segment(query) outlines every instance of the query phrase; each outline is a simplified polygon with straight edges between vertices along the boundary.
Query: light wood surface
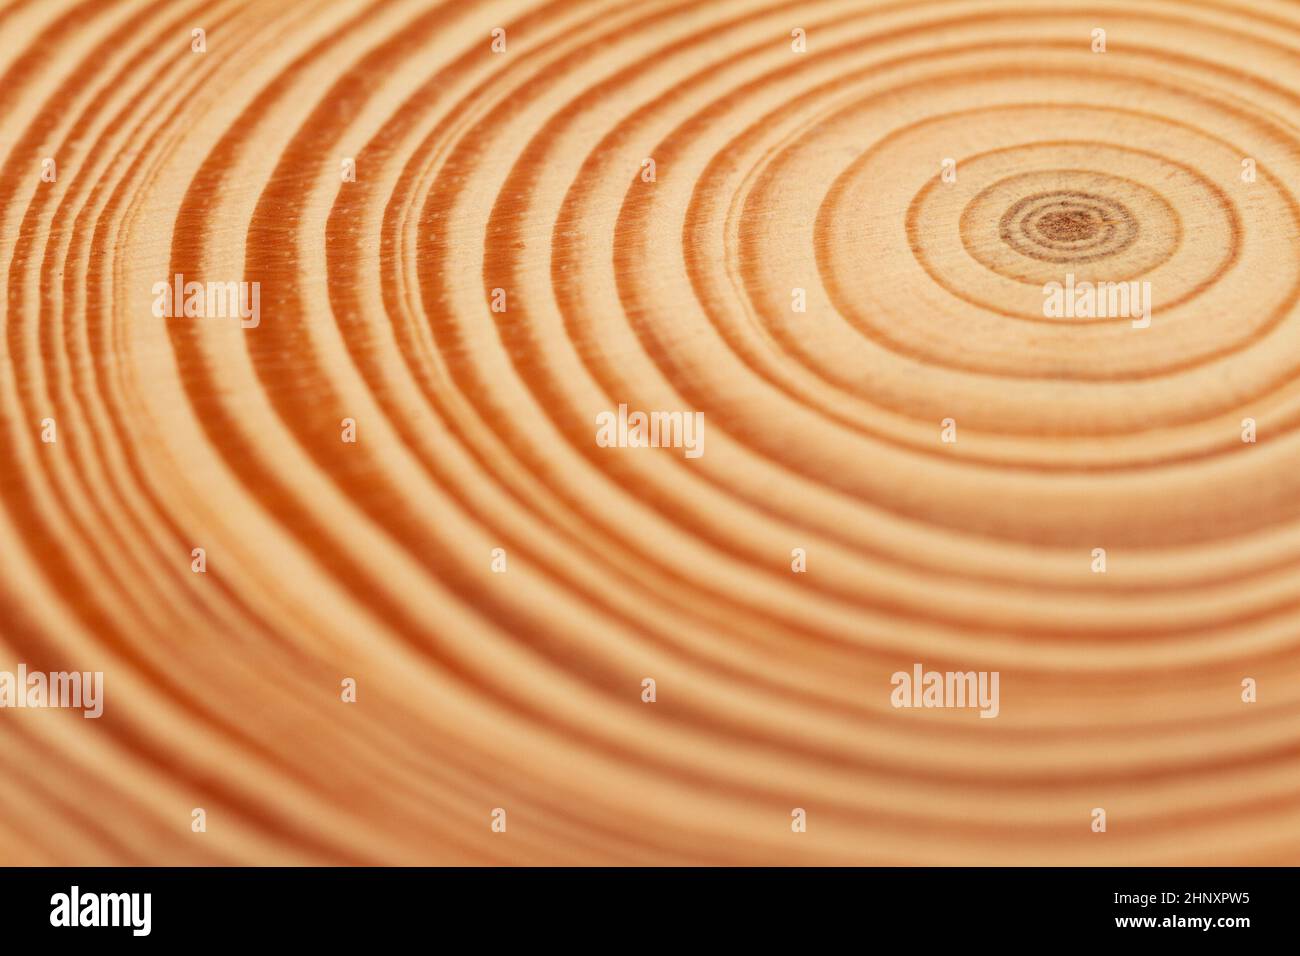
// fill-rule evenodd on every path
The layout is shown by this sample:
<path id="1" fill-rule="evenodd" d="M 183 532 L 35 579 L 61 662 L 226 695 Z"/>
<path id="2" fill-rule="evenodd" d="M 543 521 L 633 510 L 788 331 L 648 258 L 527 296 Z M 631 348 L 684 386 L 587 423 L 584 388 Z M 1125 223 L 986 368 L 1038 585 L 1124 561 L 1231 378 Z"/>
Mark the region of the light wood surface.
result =
<path id="1" fill-rule="evenodd" d="M 103 671 L 106 709 L 98 721 L 67 710 L 0 709 L 0 863 L 1300 864 L 1300 5 L 1280 2 L 601 2 L 30 2 L 0 7 L 0 668 Z M 1000 714 L 891 707 L 891 675 L 914 666 L 1000 673 Z M 704 412 L 704 453 L 597 445 L 595 416 L 618 408 Z M 1153 319 L 1045 317 L 1043 285 L 1076 280 L 1150 282 Z M 260 319 L 155 316 L 156 282 L 258 282 Z"/>

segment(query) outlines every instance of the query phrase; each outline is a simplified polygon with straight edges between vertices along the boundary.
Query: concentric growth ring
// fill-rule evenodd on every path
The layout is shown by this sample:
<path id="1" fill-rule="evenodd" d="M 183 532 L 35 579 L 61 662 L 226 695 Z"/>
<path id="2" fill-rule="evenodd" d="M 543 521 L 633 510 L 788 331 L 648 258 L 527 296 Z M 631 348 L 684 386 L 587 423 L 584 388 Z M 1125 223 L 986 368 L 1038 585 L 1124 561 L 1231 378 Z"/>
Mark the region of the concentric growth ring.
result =
<path id="1" fill-rule="evenodd" d="M 1013 204 L 999 221 L 999 231 L 1003 241 L 1024 255 L 1054 263 L 1086 263 L 1124 252 L 1137 238 L 1139 227 L 1137 218 L 1121 201 L 1099 194 L 1058 189 L 1027 196 Z"/>
<path id="2" fill-rule="evenodd" d="M 0 863 L 1022 863 L 1295 863 L 1300 857 L 1300 171 L 1300 9 L 1279 0 L 1062 5 L 1054 0 L 885 2 L 431 0 L 129 3 L 18 0 L 0 10 L 0 266 L 0 667 L 104 672 L 104 716 L 0 707 Z M 1000 674 L 999 713 L 894 706 L 891 679 L 914 668 Z M 657 413 L 675 439 L 637 444 L 629 415 Z"/>

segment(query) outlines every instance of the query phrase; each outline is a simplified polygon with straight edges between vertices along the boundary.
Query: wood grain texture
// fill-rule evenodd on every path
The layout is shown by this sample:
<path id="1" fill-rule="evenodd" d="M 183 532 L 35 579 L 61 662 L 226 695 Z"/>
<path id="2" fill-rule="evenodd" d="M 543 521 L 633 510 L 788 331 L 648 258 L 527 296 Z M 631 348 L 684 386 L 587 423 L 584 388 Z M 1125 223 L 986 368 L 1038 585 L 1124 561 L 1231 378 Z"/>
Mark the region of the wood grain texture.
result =
<path id="1" fill-rule="evenodd" d="M 0 9 L 0 666 L 104 671 L 105 715 L 96 721 L 65 710 L 0 709 L 0 863 L 1300 864 L 1300 5 L 1259 0 L 822 2 L 18 1 Z M 1001 714 L 892 708 L 890 677 L 913 666 L 1001 673 Z M 705 453 L 597 446 L 594 416 L 617 406 L 705 413 Z M 1043 286 L 1069 273 L 1081 281 L 1150 281 L 1154 319 L 1045 317 Z M 154 284 L 174 277 L 260 284 L 260 321 L 154 315 Z M 807 810 L 807 833 L 791 832 L 791 809 Z"/>

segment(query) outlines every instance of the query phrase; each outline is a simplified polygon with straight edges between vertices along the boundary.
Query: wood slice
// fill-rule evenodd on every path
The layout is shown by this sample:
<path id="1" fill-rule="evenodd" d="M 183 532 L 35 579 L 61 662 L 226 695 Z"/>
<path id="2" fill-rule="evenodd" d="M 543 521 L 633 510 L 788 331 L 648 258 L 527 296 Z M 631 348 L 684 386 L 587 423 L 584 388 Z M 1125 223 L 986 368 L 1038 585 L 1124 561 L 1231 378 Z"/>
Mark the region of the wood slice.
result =
<path id="1" fill-rule="evenodd" d="M 1300 6 L 1264 0 L 809 2 L 100 2 L 21 0 L 0 7 L 0 670 L 103 672 L 102 717 L 67 708 L 0 708 L 0 864 L 1300 864 Z M 997 672 L 997 708 L 900 706 L 898 676 Z M 667 415 L 658 446 L 637 447 L 638 413 Z"/>

